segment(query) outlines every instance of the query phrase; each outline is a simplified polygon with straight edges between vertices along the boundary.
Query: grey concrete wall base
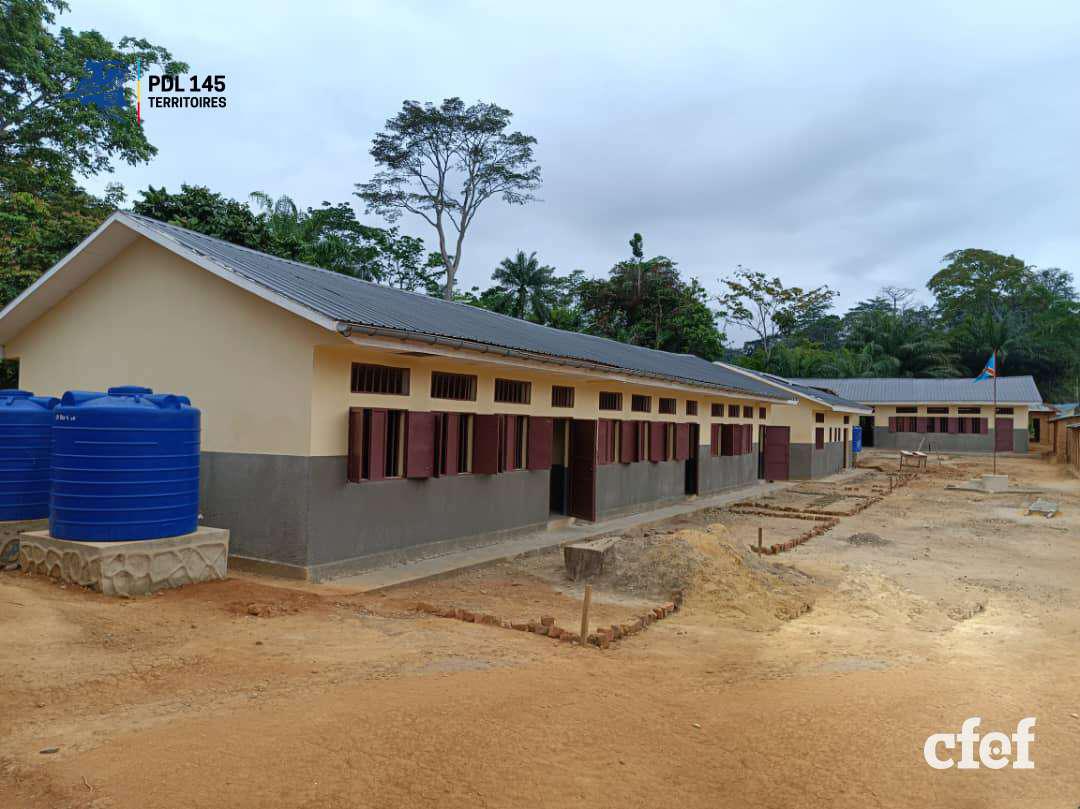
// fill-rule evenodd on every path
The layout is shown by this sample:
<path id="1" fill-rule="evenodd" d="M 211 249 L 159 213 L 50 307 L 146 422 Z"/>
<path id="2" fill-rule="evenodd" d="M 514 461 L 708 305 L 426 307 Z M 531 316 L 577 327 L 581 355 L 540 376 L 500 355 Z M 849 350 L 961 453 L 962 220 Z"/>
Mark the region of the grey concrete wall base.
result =
<path id="1" fill-rule="evenodd" d="M 826 442 L 822 449 L 817 449 L 813 443 L 791 443 L 789 451 L 789 477 L 794 480 L 811 479 L 822 477 L 840 472 L 844 467 L 844 463 L 846 447 L 844 442 Z"/>
<path id="2" fill-rule="evenodd" d="M 55 539 L 45 531 L 24 532 L 20 538 L 20 566 L 32 574 L 44 575 L 97 590 L 107 595 L 126 596 L 138 595 L 199 582 L 223 579 L 226 575 L 229 541 L 229 530 L 200 526 L 195 532 L 177 537 L 149 540 L 114 542 L 87 542 Z"/>
<path id="3" fill-rule="evenodd" d="M 0 521 L 0 570 L 11 570 L 19 567 L 20 538 L 21 533 L 48 529 L 48 519 Z"/>
<path id="4" fill-rule="evenodd" d="M 991 429 L 985 434 L 933 433 L 890 432 L 887 427 L 874 427 L 874 449 L 914 450 L 931 448 L 934 452 L 981 452 L 992 453 L 994 449 L 995 430 Z M 1029 451 L 1029 435 L 1027 430 L 1013 428 L 1012 452 L 1025 453 Z"/>

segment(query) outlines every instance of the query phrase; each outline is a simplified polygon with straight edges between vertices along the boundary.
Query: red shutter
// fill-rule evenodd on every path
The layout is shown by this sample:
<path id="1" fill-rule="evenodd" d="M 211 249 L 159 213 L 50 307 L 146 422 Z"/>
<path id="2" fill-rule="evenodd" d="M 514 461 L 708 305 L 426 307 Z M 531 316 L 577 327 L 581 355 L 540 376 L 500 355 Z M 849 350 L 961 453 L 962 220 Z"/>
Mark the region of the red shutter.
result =
<path id="1" fill-rule="evenodd" d="M 405 477 L 421 479 L 431 477 L 434 471 L 435 427 L 435 414 L 428 412 L 411 412 L 407 412 L 406 462 Z"/>
<path id="2" fill-rule="evenodd" d="M 676 425 L 675 460 L 684 461 L 690 458 L 690 425 L 687 423 L 680 423 Z"/>
<path id="3" fill-rule="evenodd" d="M 387 409 L 371 409 L 369 419 L 369 444 L 367 448 L 368 468 L 368 479 L 374 481 L 385 479 L 385 455 L 387 420 Z"/>
<path id="4" fill-rule="evenodd" d="M 620 463 L 630 463 L 640 459 L 636 458 L 638 445 L 637 434 L 637 429 L 638 421 L 622 421 L 620 428 L 621 432 L 620 439 L 621 443 L 620 450 Z"/>
<path id="5" fill-rule="evenodd" d="M 460 429 L 462 416 L 457 413 L 448 413 L 443 415 L 446 423 L 445 434 L 446 438 L 444 450 L 445 456 L 445 475 L 455 475 L 459 473 L 458 465 L 460 448 Z"/>
<path id="6" fill-rule="evenodd" d="M 717 457 L 720 453 L 720 429 L 721 425 L 717 424 L 711 424 L 710 445 L 710 454 Z"/>
<path id="7" fill-rule="evenodd" d="M 951 434 L 955 434 L 959 432 L 959 417 L 949 417 L 948 422 L 948 432 Z"/>
<path id="8" fill-rule="evenodd" d="M 666 460 L 665 443 L 666 424 L 662 422 L 649 422 L 649 460 L 652 462 L 658 462 Z"/>
<path id="9" fill-rule="evenodd" d="M 890 433 L 897 432 L 897 417 L 891 416 L 888 419 L 888 427 Z"/>
<path id="10" fill-rule="evenodd" d="M 496 474 L 499 470 L 500 425 L 501 421 L 498 415 L 483 414 L 474 416 L 473 465 L 473 472 L 477 474 Z"/>
<path id="11" fill-rule="evenodd" d="M 609 455 L 609 438 L 611 433 L 612 421 L 605 419 L 599 419 L 597 426 L 596 459 L 598 465 L 604 465 L 611 462 Z"/>
<path id="12" fill-rule="evenodd" d="M 979 426 L 979 434 L 988 434 L 988 418 L 978 418 Z"/>
<path id="13" fill-rule="evenodd" d="M 531 470 L 543 470 L 551 468 L 551 462 L 553 435 L 553 419 L 549 417 L 530 417 L 528 424 L 528 438 L 527 449 L 528 453 L 527 468 Z"/>
<path id="14" fill-rule="evenodd" d="M 815 431 L 815 449 L 824 449 L 824 428 L 818 427 Z"/>
<path id="15" fill-rule="evenodd" d="M 363 423 L 363 408 L 350 408 L 348 415 L 347 481 L 355 483 L 359 483 L 362 479 Z"/>
<path id="16" fill-rule="evenodd" d="M 750 454 L 752 451 L 753 438 L 752 431 L 752 425 L 746 423 L 743 427 L 743 454 Z"/>
<path id="17" fill-rule="evenodd" d="M 916 429 L 918 433 L 927 433 L 927 419 L 924 417 L 916 417 L 917 425 Z"/>

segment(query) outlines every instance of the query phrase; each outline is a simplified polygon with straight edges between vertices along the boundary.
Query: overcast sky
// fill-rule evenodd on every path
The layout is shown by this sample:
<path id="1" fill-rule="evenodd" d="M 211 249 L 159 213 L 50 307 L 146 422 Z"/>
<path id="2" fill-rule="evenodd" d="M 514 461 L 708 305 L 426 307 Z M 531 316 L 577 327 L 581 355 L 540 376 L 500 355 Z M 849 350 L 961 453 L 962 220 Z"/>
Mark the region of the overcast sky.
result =
<path id="1" fill-rule="evenodd" d="M 340 2 L 73 0 L 62 24 L 97 29 L 114 39 L 129 33 L 166 46 L 196 74 L 226 75 L 226 110 L 144 109 L 145 128 L 160 152 L 152 162 L 89 182 L 94 191 L 117 179 L 133 194 L 150 184 L 176 190 L 185 181 L 243 199 L 253 190 L 288 194 L 304 206 L 350 200 L 372 225 L 352 191 L 374 171 L 368 152 L 372 136 L 406 99 L 491 101 L 513 110 L 515 127 L 536 137 L 544 181 L 540 201 L 513 209 L 493 200 L 480 212 L 464 246 L 462 283 L 486 285 L 497 261 L 521 248 L 566 272 L 578 268 L 599 276 L 627 253 L 632 232 L 643 232 L 647 255 L 667 254 L 711 290 L 739 263 L 778 276 L 791 285 L 828 284 L 839 291 L 841 309 L 895 283 L 922 288 L 946 251 L 980 246 L 1075 272 L 1080 260 L 1077 78 L 1080 74 L 1080 3 L 993 3 L 865 3 L 572 3 Z M 404 228 L 436 244 L 421 221 L 403 221 Z"/>

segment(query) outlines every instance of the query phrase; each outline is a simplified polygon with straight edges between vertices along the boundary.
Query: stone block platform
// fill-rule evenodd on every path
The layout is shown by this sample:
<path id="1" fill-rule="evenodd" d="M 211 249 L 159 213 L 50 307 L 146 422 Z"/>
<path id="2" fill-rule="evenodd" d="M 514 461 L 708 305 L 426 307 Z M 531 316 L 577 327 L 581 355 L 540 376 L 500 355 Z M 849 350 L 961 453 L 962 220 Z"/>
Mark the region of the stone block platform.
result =
<path id="1" fill-rule="evenodd" d="M 107 595 L 124 596 L 139 595 L 198 582 L 225 579 L 227 566 L 229 530 L 200 526 L 195 532 L 181 536 L 150 540 L 107 542 L 70 541 L 53 538 L 47 531 L 24 532 L 20 538 L 20 567 L 29 573 L 48 576 L 94 589 Z"/>
<path id="2" fill-rule="evenodd" d="M 20 535 L 25 532 L 36 531 L 47 529 L 48 519 L 0 521 L 0 570 L 13 569 L 19 567 L 19 559 Z"/>

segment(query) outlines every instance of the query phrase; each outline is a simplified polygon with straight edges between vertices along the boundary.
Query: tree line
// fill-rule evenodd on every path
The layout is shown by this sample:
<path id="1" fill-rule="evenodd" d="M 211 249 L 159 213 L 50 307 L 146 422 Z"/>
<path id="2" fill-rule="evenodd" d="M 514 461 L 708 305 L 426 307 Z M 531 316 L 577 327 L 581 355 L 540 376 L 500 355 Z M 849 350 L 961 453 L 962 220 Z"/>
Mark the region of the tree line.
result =
<path id="1" fill-rule="evenodd" d="M 137 193 L 130 210 L 265 252 L 400 289 L 457 300 L 513 317 L 667 351 L 730 361 L 784 376 L 975 376 L 993 350 L 1003 374 L 1033 374 L 1047 400 L 1080 400 L 1080 302 L 1070 274 L 1060 269 L 1033 267 L 1017 257 L 980 249 L 959 249 L 942 258 L 926 287 L 933 301 L 919 304 L 911 288 L 889 287 L 840 314 L 834 311 L 835 290 L 785 286 L 781 279 L 740 265 L 718 281 L 720 293 L 711 295 L 697 278 L 684 275 L 673 257 L 647 254 L 642 234 L 633 234 L 627 254 L 598 279 L 577 268 L 562 275 L 533 251 L 517 250 L 492 269 L 489 286 L 465 289 L 457 282 L 469 235 L 483 206 L 493 199 L 512 206 L 530 204 L 542 182 L 533 152 L 536 138 L 511 128 L 512 113 L 499 105 L 449 98 L 438 104 L 407 101 L 374 137 L 370 152 L 378 167 L 370 179 L 356 183 L 354 198 L 384 223 L 361 222 L 350 200 L 301 209 L 288 195 L 255 191 L 245 200 L 232 199 L 201 185 L 183 185 L 175 192 L 151 186 Z M 120 113 L 75 100 L 69 93 L 84 76 L 84 59 L 98 59 L 180 74 L 188 69 L 164 48 L 132 36 L 113 43 L 98 33 L 57 28 L 56 17 L 67 8 L 63 0 L 8 0 L 0 46 L 0 303 L 8 303 L 126 201 L 124 189 L 112 184 L 101 197 L 86 192 L 81 181 L 112 170 L 116 162 L 145 163 L 157 153 L 130 109 Z M 407 216 L 429 229 L 435 246 L 399 231 L 398 221 Z M 733 327 L 756 337 L 740 349 L 729 347 L 725 329 Z"/>

